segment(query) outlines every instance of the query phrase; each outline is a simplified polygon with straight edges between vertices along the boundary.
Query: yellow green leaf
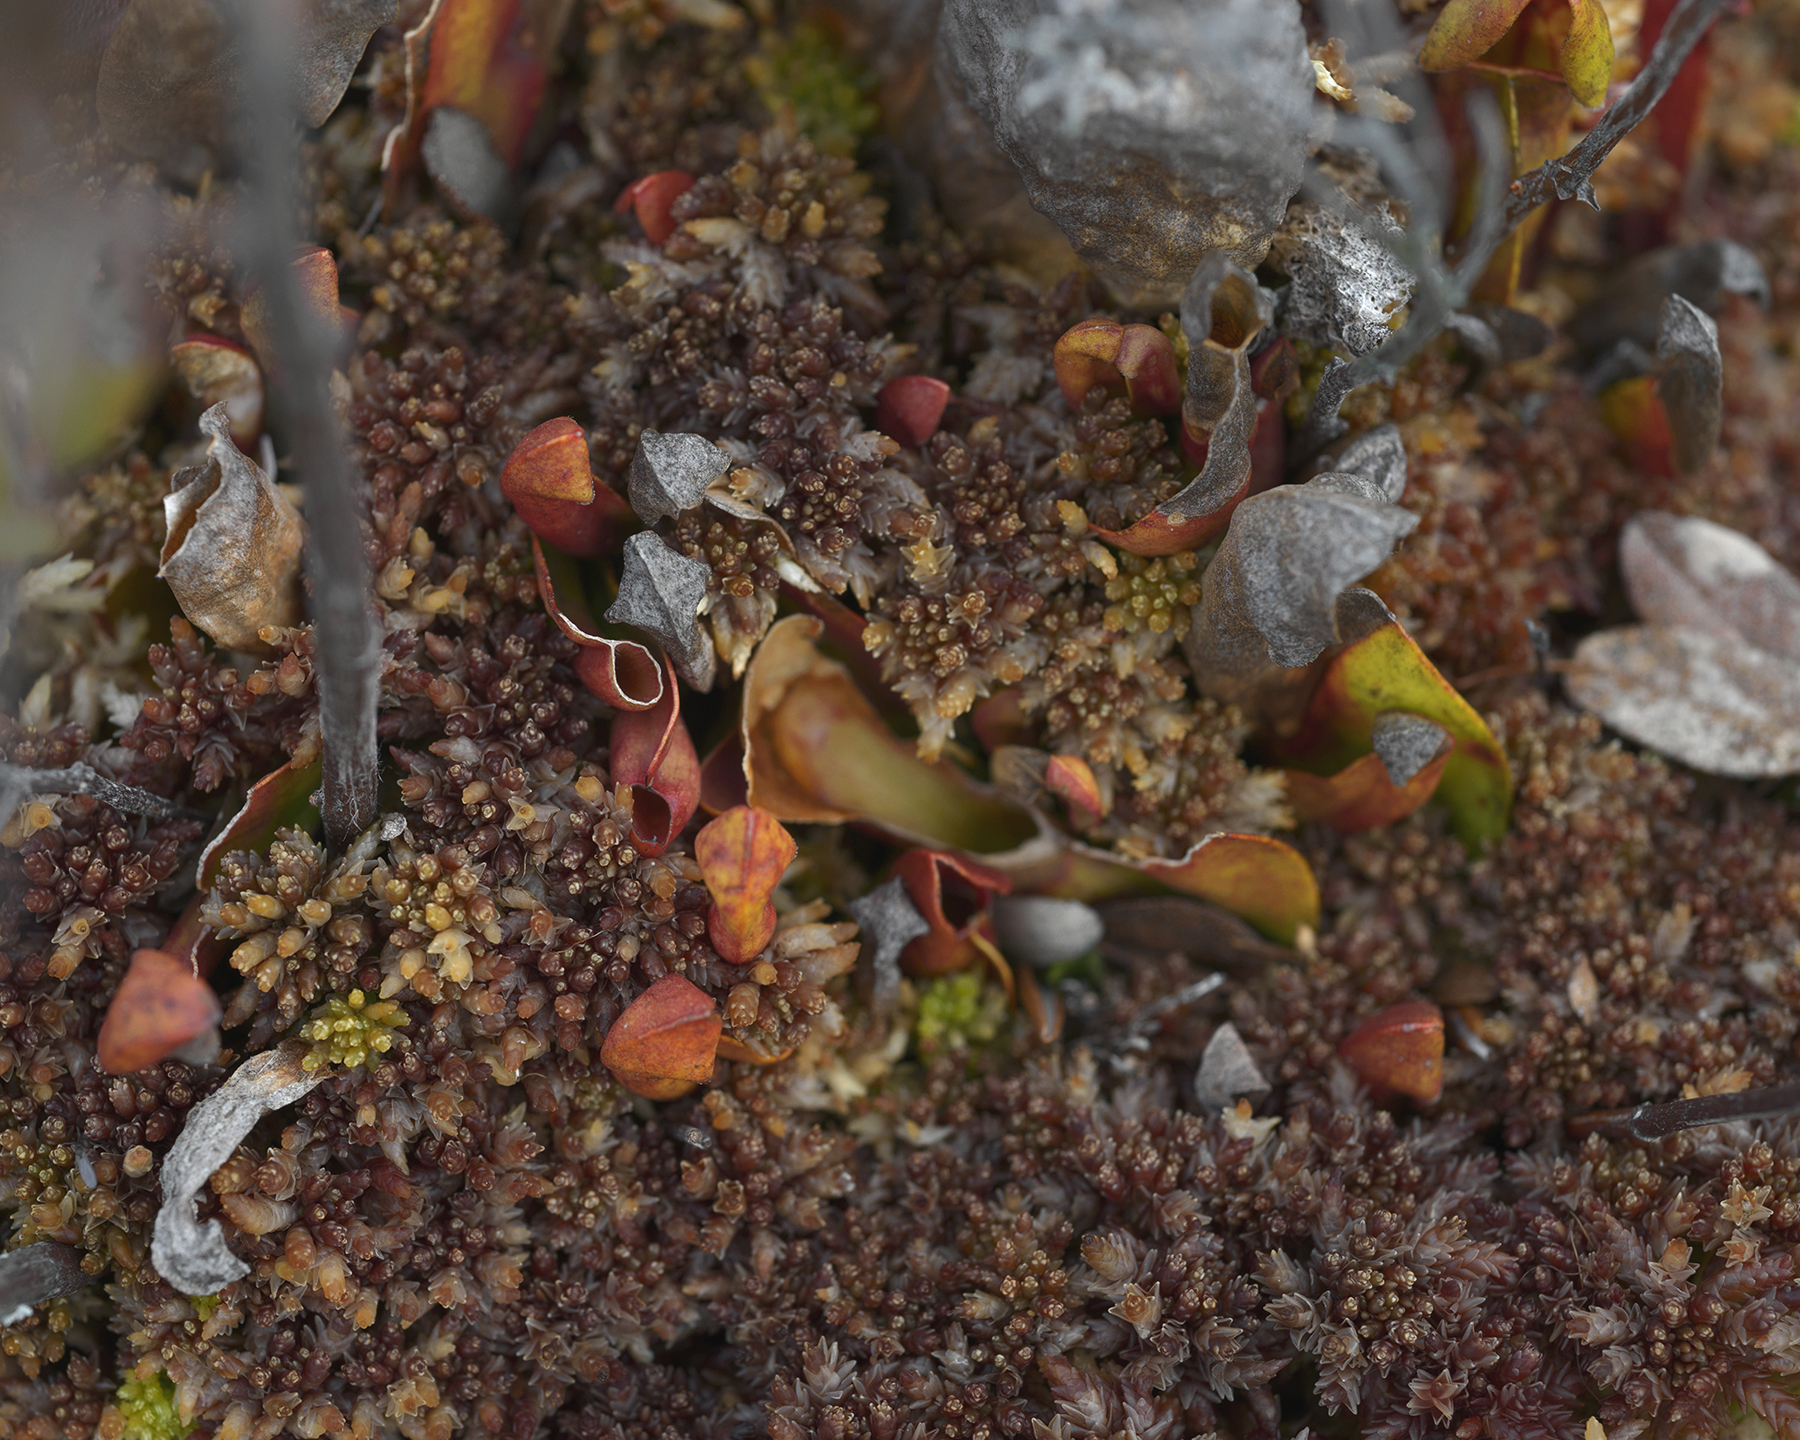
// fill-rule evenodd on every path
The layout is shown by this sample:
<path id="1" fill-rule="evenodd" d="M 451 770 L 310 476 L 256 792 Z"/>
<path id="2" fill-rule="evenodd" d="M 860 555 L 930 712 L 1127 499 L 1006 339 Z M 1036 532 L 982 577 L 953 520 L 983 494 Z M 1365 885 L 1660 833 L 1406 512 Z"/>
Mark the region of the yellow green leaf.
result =
<path id="1" fill-rule="evenodd" d="M 1505 35 L 1529 0 L 1450 0 L 1435 21 L 1419 55 L 1419 67 L 1426 71 L 1443 71 L 1459 68 L 1483 54 Z"/>
<path id="2" fill-rule="evenodd" d="M 1486 723 L 1453 686 L 1449 685 L 1398 622 L 1388 622 L 1344 649 L 1332 662 L 1313 699 L 1299 732 L 1276 747 L 1280 758 L 1316 773 L 1332 774 L 1371 750 L 1375 717 L 1386 711 L 1418 715 L 1442 727 L 1455 743 L 1432 797 L 1448 806 L 1457 835 L 1472 848 L 1499 837 L 1507 826 L 1513 784 L 1505 755 Z"/>
<path id="3" fill-rule="evenodd" d="M 1569 0 L 1572 17 L 1572 27 L 1560 53 L 1560 69 L 1571 91 L 1580 103 L 1590 109 L 1604 104 L 1614 58 L 1614 45 L 1606 13 L 1599 0 Z"/>

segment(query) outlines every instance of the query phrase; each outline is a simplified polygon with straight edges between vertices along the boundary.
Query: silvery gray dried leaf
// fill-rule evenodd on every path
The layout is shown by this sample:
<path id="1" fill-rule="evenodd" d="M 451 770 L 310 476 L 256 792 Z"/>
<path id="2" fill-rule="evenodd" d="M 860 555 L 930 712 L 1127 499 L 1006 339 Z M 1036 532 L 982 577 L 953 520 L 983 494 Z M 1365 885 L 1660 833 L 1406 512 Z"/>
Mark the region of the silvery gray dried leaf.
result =
<path id="1" fill-rule="evenodd" d="M 1390 422 L 1375 427 L 1355 439 L 1340 452 L 1330 466 L 1332 472 L 1360 475 L 1373 482 L 1385 500 L 1398 503 L 1404 493 L 1408 470 L 1408 461 L 1404 443 L 1397 425 Z"/>
<path id="2" fill-rule="evenodd" d="M 647 526 L 665 518 L 672 518 L 701 504 L 709 487 L 725 474 L 731 462 L 725 452 L 702 436 L 690 433 L 665 433 L 646 429 L 642 434 L 628 473 L 628 498 L 633 509 Z"/>
<path id="3" fill-rule="evenodd" d="M 1249 350 L 1273 319 L 1273 299 L 1228 254 L 1217 250 L 1202 259 L 1183 293 L 1180 307 L 1181 323 L 1190 348 L 1182 416 L 1185 429 L 1208 440 L 1207 458 L 1199 474 L 1184 489 L 1157 508 L 1160 513 L 1181 521 L 1212 513 L 1236 495 L 1251 473 L 1250 442 L 1257 423 L 1258 401 L 1250 380 Z"/>
<path id="4" fill-rule="evenodd" d="M 258 466 L 240 453 L 230 436 L 226 407 L 219 403 L 201 415 L 200 428 L 210 440 L 206 462 L 172 477 L 176 487 L 164 500 L 167 533 L 158 574 L 167 582 L 186 616 L 224 648 L 256 654 L 269 653 L 258 633 L 262 628 L 294 626 L 301 617 L 300 581 L 304 532 L 299 514 Z"/>
<path id="5" fill-rule="evenodd" d="M 1621 531 L 1618 557 L 1627 593 L 1638 618 L 1650 624 L 1687 626 L 1743 642 L 1800 663 L 1800 583 L 1758 544 L 1741 533 L 1699 518 L 1648 511 L 1631 516 Z"/>
<path id="6" fill-rule="evenodd" d="M 861 930 L 871 1004 L 880 1015 L 891 1011 L 898 997 L 901 977 L 899 958 L 909 941 L 930 932 L 930 926 L 914 905 L 901 878 L 895 877 L 844 905 Z"/>
<path id="7" fill-rule="evenodd" d="M 1202 691 L 1217 698 L 1245 704 L 1265 685 L 1279 684 L 1292 669 L 1310 664 L 1327 646 L 1345 638 L 1337 624 L 1337 601 L 1346 588 L 1379 566 L 1419 518 L 1389 502 L 1380 483 L 1359 475 L 1331 472 L 1300 485 L 1284 485 L 1248 498 L 1237 507 L 1215 559 L 1202 578 L 1202 594 L 1184 647 Z"/>
<path id="8" fill-rule="evenodd" d="M 1043 970 L 1065 961 L 1076 959 L 1094 949 L 1104 937 L 1104 924 L 1097 911 L 1082 901 L 1042 896 L 1000 896 L 993 901 L 991 911 L 997 941 L 1005 957 Z"/>
<path id="9" fill-rule="evenodd" d="M 1301 176 L 1314 80 L 1298 6 L 1253 0 L 1120 0 L 1102 7 L 1080 0 L 945 0 L 936 50 L 1019 173 L 1034 206 L 1059 224 L 1075 249 L 1129 305 L 1152 309 L 1173 303 L 1205 252 L 1223 248 L 1248 267 L 1260 262 Z"/>
<path id="10" fill-rule="evenodd" d="M 1681 625 L 1623 627 L 1588 636 L 1577 649 L 1563 680 L 1571 699 L 1632 740 L 1703 772 L 1743 778 L 1800 773 L 1800 664 L 1725 635 Z"/>
<path id="11" fill-rule="evenodd" d="M 1467 311 L 1488 326 L 1498 341 L 1501 361 L 1510 362 L 1531 358 L 1543 352 L 1554 337 L 1551 328 L 1538 317 L 1517 309 L 1492 303 L 1479 302 L 1470 305 Z"/>
<path id="12" fill-rule="evenodd" d="M 81 1269 L 82 1253 L 73 1247 L 55 1242 L 40 1242 L 0 1254 L 0 1325 L 18 1325 L 29 1317 L 34 1306 L 48 1300 L 72 1294 L 98 1279 Z"/>
<path id="13" fill-rule="evenodd" d="M 194 1196 L 264 1115 L 288 1106 L 311 1091 L 325 1076 L 302 1068 L 306 1046 L 292 1041 L 244 1061 L 220 1089 L 192 1109 L 162 1165 L 162 1202 L 153 1226 L 152 1260 L 159 1275 L 184 1295 L 209 1295 L 249 1273 L 249 1267 L 228 1249 L 219 1221 L 198 1224 Z"/>
<path id="14" fill-rule="evenodd" d="M 1266 1092 L 1270 1087 L 1234 1024 L 1228 1021 L 1216 1029 L 1204 1049 L 1194 1082 L 1197 1106 L 1202 1113 L 1210 1113 L 1230 1105 L 1239 1097 Z"/>
<path id="15" fill-rule="evenodd" d="M 701 562 L 672 550 L 660 536 L 648 531 L 632 535 L 625 543 L 618 596 L 604 615 L 609 622 L 636 626 L 655 637 L 667 651 L 684 680 L 696 690 L 707 692 L 713 683 L 717 662 L 713 645 L 698 617 L 706 598 L 710 570 Z"/>
<path id="16" fill-rule="evenodd" d="M 1679 294 L 1709 314 L 1718 313 L 1730 295 L 1745 295 L 1765 306 L 1770 303 L 1770 284 L 1754 253 L 1734 241 L 1719 239 L 1690 245 L 1666 247 L 1638 258 L 1624 268 L 1572 317 L 1565 329 L 1586 360 L 1591 360 L 1627 339 L 1647 351 L 1656 345 L 1665 299 Z"/>
<path id="17" fill-rule="evenodd" d="M 1668 417 L 1675 469 L 1687 475 L 1702 468 L 1717 445 L 1721 427 L 1723 367 L 1715 321 L 1681 295 L 1671 295 L 1664 303 L 1657 342 L 1658 370 L 1657 389 Z"/>
<path id="18" fill-rule="evenodd" d="M 184 175 L 198 175 L 234 141 L 233 112 L 241 99 L 245 59 L 240 37 L 234 33 L 234 7 L 220 0 L 133 0 L 118 17 L 102 59 L 96 89 L 97 109 L 111 139 L 135 156 L 156 161 Z M 375 29 L 395 18 L 398 0 L 312 0 L 299 9 L 297 34 L 290 53 L 301 119 L 307 126 L 321 125 L 339 103 Z"/>
<path id="19" fill-rule="evenodd" d="M 1423 717 L 1405 712 L 1383 711 L 1376 716 L 1372 729 L 1372 744 L 1394 786 L 1403 787 L 1421 770 L 1434 759 L 1450 737 L 1446 729 Z"/>
<path id="20" fill-rule="evenodd" d="M 496 149 L 485 125 L 470 112 L 442 104 L 430 110 L 419 152 L 425 168 L 451 209 L 464 219 L 483 217 L 497 221 L 505 219 L 511 207 L 511 176 L 509 168 Z"/>
<path id="21" fill-rule="evenodd" d="M 1390 321 L 1410 300 L 1416 283 L 1413 275 L 1378 237 L 1383 232 L 1398 240 L 1400 229 L 1384 209 L 1361 212 L 1367 224 L 1308 201 L 1291 208 L 1280 239 L 1281 263 L 1291 279 L 1282 303 L 1282 327 L 1288 337 L 1356 355 L 1368 354 L 1392 336 Z"/>

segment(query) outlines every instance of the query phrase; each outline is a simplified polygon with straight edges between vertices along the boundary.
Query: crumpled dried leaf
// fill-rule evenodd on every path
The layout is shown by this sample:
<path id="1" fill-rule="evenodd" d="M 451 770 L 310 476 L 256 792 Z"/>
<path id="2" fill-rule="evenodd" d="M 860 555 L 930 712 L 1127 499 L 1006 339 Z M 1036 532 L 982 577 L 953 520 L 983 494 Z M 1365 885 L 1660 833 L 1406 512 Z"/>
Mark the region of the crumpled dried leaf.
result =
<path id="1" fill-rule="evenodd" d="M 1580 643 L 1563 678 L 1571 699 L 1631 739 L 1702 772 L 1744 778 L 1800 773 L 1800 669 L 1793 661 L 1732 638 L 1686 626 L 1628 626 L 1591 635 Z"/>
<path id="2" fill-rule="evenodd" d="M 669 973 L 638 995 L 609 1028 L 599 1057 L 618 1081 L 632 1092 L 653 1100 L 674 1099 L 712 1078 L 723 1025 L 722 1017 L 712 998 L 682 976 Z"/>
<path id="3" fill-rule="evenodd" d="M 680 714 L 680 696 L 672 665 L 665 677 L 661 698 L 649 709 L 621 710 L 613 719 L 609 740 L 609 766 L 614 784 L 633 786 L 632 838 L 638 851 L 652 857 L 662 854 L 685 827 L 699 806 L 701 785 L 700 768 L 695 747 Z"/>
<path id="4" fill-rule="evenodd" d="M 573 419 L 561 417 L 541 423 L 520 440 L 508 457 L 500 478 L 500 487 L 535 536 L 567 554 L 581 559 L 611 551 L 618 536 L 635 518 L 625 500 L 593 475 L 585 433 Z"/>
<path id="5" fill-rule="evenodd" d="M 699 831 L 694 840 L 694 853 L 712 900 L 708 918 L 709 937 L 720 958 L 732 963 L 749 964 L 760 955 L 775 934 L 778 919 L 771 895 L 799 852 L 790 833 L 769 813 L 746 805 L 723 812 Z"/>
<path id="6" fill-rule="evenodd" d="M 862 955 L 866 962 L 866 986 L 870 1002 L 877 1015 L 889 1014 L 898 999 L 901 976 L 899 957 L 911 940 L 928 933 L 930 926 L 911 901 L 904 881 L 896 875 L 843 907 L 857 923 L 864 941 Z"/>
<path id="7" fill-rule="evenodd" d="M 1444 802 L 1450 812 L 1453 828 L 1466 846 L 1477 847 L 1504 834 L 1511 802 L 1512 778 L 1505 756 L 1486 723 L 1434 667 L 1405 630 L 1368 591 L 1351 590 L 1340 601 L 1337 624 L 1346 646 L 1328 665 L 1296 730 L 1268 741 L 1276 758 L 1334 778 L 1343 790 L 1333 798 L 1347 806 L 1353 799 L 1363 810 L 1345 810 L 1341 823 L 1356 819 L 1378 824 L 1403 816 L 1429 796 Z M 1414 760 L 1429 738 L 1424 722 L 1447 732 L 1455 746 L 1446 757 L 1431 760 L 1397 789 L 1385 758 L 1372 752 L 1378 723 L 1390 732 L 1384 736 L 1398 772 L 1406 768 L 1398 742 L 1412 729 Z M 1290 771 L 1290 799 L 1298 809 L 1312 802 L 1308 784 Z"/>
<path id="8" fill-rule="evenodd" d="M 1002 896 L 992 901 L 992 919 L 997 942 L 1007 958 L 1037 969 L 1046 969 L 1094 950 L 1104 937 L 1105 925 L 1098 912 L 1084 901 L 1035 895 L 1031 896 Z"/>
<path id="9" fill-rule="evenodd" d="M 265 399 L 261 369 L 246 348 L 211 334 L 195 334 L 171 347 L 169 361 L 184 386 L 205 408 L 224 404 L 233 440 L 240 448 L 254 445 L 262 431 Z"/>
<path id="10" fill-rule="evenodd" d="M 1228 1021 L 1216 1028 L 1204 1049 L 1194 1082 L 1196 1104 L 1201 1113 L 1209 1113 L 1230 1105 L 1239 1097 L 1261 1094 L 1271 1088 L 1234 1024 Z"/>
<path id="11" fill-rule="evenodd" d="M 1181 379 L 1173 342 L 1157 327 L 1137 323 L 1125 324 L 1102 317 L 1079 322 L 1057 340 L 1053 353 L 1054 368 L 1060 390 L 1072 409 L 1077 411 L 1093 385 L 1126 390 L 1135 414 L 1145 418 L 1172 415 L 1181 407 Z"/>
<path id="12" fill-rule="evenodd" d="M 157 1063 L 213 1029 L 223 1013 L 218 997 L 187 961 L 153 948 L 136 950 L 128 970 L 107 1009 L 97 1040 L 97 1059 L 102 1070 L 115 1075 L 131 1074 Z"/>
<path id="13" fill-rule="evenodd" d="M 1756 255 L 1736 241 L 1716 239 L 1689 245 L 1664 247 L 1633 260 L 1603 285 L 1563 328 L 1588 361 L 1626 341 L 1647 352 L 1655 348 L 1665 300 L 1672 294 L 1682 296 L 1710 314 L 1718 313 L 1732 294 L 1748 296 L 1767 306 L 1772 298 L 1769 281 Z"/>
<path id="14" fill-rule="evenodd" d="M 1381 482 L 1347 472 L 1329 472 L 1301 485 L 1280 486 L 1240 502 L 1213 562 L 1202 578 L 1202 597 L 1184 645 L 1201 689 L 1213 697 L 1261 709 L 1255 698 L 1271 685 L 1288 682 L 1282 672 L 1310 664 L 1327 646 L 1345 638 L 1338 625 L 1338 599 L 1345 589 L 1380 565 L 1419 519 L 1391 502 Z"/>
<path id="15" fill-rule="evenodd" d="M 700 622 L 700 613 L 707 600 L 708 568 L 703 562 L 678 553 L 654 532 L 639 532 L 626 540 L 617 598 L 604 614 L 611 623 L 633 625 L 655 637 L 668 653 L 685 681 L 702 694 L 711 689 L 718 663 L 710 636 Z"/>
<path id="16" fill-rule="evenodd" d="M 302 520 L 296 510 L 255 463 L 243 456 L 231 439 L 227 408 L 219 403 L 202 415 L 199 429 L 210 438 L 207 460 L 200 466 L 177 473 L 164 503 L 167 531 L 158 574 L 169 585 L 186 616 L 223 648 L 255 654 L 271 653 L 258 634 L 265 627 L 289 627 L 301 621 Z"/>
<path id="17" fill-rule="evenodd" d="M 1637 615 L 1648 624 L 1687 626 L 1741 641 L 1800 663 L 1800 583 L 1755 542 L 1739 532 L 1697 517 L 1680 517 L 1664 512 L 1642 511 L 1627 520 L 1619 539 L 1619 563 L 1628 596 Z"/>
<path id="18" fill-rule="evenodd" d="M 263 1116 L 285 1107 L 310 1092 L 325 1076 L 302 1068 L 309 1046 L 291 1041 L 247 1059 L 216 1092 L 191 1109 L 162 1166 L 162 1202 L 153 1226 L 152 1261 L 159 1275 L 179 1292 L 188 1295 L 215 1295 L 226 1285 L 249 1274 L 251 1269 L 228 1249 L 218 1220 L 198 1224 L 194 1196 Z"/>
<path id="19" fill-rule="evenodd" d="M 111 139 L 136 156 L 159 161 L 185 175 L 226 149 L 247 63 L 232 33 L 231 7 L 220 0 L 134 0 L 120 12 L 102 60 L 96 90 L 99 113 Z M 298 9 L 299 31 L 291 60 L 303 124 L 318 127 L 336 109 L 375 29 L 395 19 L 398 0 L 311 0 Z"/>
<path id="20" fill-rule="evenodd" d="M 1408 461 L 1404 443 L 1398 426 L 1390 422 L 1375 427 L 1354 438 L 1337 456 L 1329 468 L 1334 472 L 1358 475 L 1372 482 L 1386 500 L 1397 504 L 1404 494 L 1408 471 Z"/>
<path id="21" fill-rule="evenodd" d="M 1416 278 L 1371 229 L 1399 238 L 1400 228 L 1385 211 L 1365 212 L 1366 227 L 1357 218 L 1308 201 L 1291 214 L 1276 245 L 1276 256 L 1291 278 L 1280 307 L 1283 332 L 1296 339 L 1360 357 L 1392 338 L 1391 320 L 1411 301 Z"/>
<path id="22" fill-rule="evenodd" d="M 34 1306 L 48 1300 L 75 1293 L 99 1279 L 81 1269 L 82 1252 L 74 1247 L 45 1240 L 0 1254 L 0 1326 L 19 1325 L 29 1318 Z"/>
<path id="23" fill-rule="evenodd" d="M 575 672 L 592 694 L 618 709 L 632 711 L 649 709 L 665 697 L 664 668 L 650 650 L 634 641 L 619 640 L 600 634 L 592 618 L 579 569 L 573 558 L 533 536 L 533 557 L 538 589 L 547 611 L 561 630 L 582 649 L 574 664 Z"/>
<path id="24" fill-rule="evenodd" d="M 1671 458 L 1678 473 L 1690 474 L 1702 468 L 1718 443 L 1722 419 L 1723 365 L 1715 322 L 1683 296 L 1672 295 L 1664 302 L 1657 344 L 1657 391 L 1668 419 L 1671 441 Z"/>
<path id="25" fill-rule="evenodd" d="M 1414 1000 L 1396 1004 L 1364 1021 L 1338 1044 L 1338 1052 L 1377 1094 L 1386 1091 L 1407 1095 L 1429 1105 L 1441 1096 L 1443 1084 L 1444 1023 L 1441 1011 L 1429 1001 Z"/>
<path id="26" fill-rule="evenodd" d="M 1150 311 L 1172 304 L 1206 251 L 1223 249 L 1247 267 L 1259 263 L 1301 177 L 1314 77 L 1297 8 L 1250 0 L 1126 0 L 1103 7 L 1067 5 L 1054 0 L 949 0 L 942 9 L 936 52 L 1023 179 L 1032 205 L 1060 225 L 1074 247 L 1129 305 Z"/>
<path id="27" fill-rule="evenodd" d="M 1256 398 L 1250 374 L 1250 355 L 1255 342 L 1273 321 L 1273 301 L 1249 272 L 1219 251 L 1201 260 L 1182 295 L 1179 317 L 1189 346 L 1186 388 L 1181 409 L 1184 432 L 1208 437 L 1205 465 L 1196 480 L 1157 509 L 1175 518 L 1192 519 L 1215 511 L 1248 482 L 1250 467 L 1249 443 L 1256 422 Z"/>
<path id="28" fill-rule="evenodd" d="M 877 394 L 876 428 L 900 444 L 915 447 L 924 444 L 936 431 L 952 392 L 949 385 L 936 377 L 921 375 L 902 375 L 886 382 Z"/>
<path id="29" fill-rule="evenodd" d="M 646 526 L 676 516 L 703 503 L 709 488 L 726 474 L 730 466 L 730 456 L 704 437 L 693 433 L 665 433 L 645 429 L 641 436 L 628 473 L 628 495 L 631 507 Z"/>

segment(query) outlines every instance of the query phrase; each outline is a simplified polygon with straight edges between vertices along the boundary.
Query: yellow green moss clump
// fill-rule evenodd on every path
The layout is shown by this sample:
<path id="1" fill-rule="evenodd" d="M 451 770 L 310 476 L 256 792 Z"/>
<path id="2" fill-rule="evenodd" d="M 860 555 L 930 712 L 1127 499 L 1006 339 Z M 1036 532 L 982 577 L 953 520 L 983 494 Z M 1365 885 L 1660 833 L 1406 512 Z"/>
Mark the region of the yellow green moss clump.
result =
<path id="1" fill-rule="evenodd" d="M 146 1379 L 130 1377 L 120 1382 L 115 1401 L 125 1423 L 124 1440 L 181 1440 L 195 1428 L 193 1421 L 184 1421 L 179 1415 L 175 1400 L 175 1387 L 166 1374 L 158 1373 Z"/>
<path id="2" fill-rule="evenodd" d="M 927 1054 L 944 1049 L 990 1043 L 998 1035 L 1010 1012 L 1005 995 L 998 987 L 986 984 L 985 970 L 976 969 L 934 979 L 923 988 L 916 1030 L 920 1050 Z"/>
<path id="3" fill-rule="evenodd" d="M 362 990 L 352 990 L 347 997 L 331 996 L 300 1029 L 301 1036 L 315 1043 L 301 1063 L 310 1072 L 328 1065 L 361 1066 L 393 1046 L 392 1029 L 408 1024 L 408 1018 L 398 1005 L 390 1001 L 368 1002 Z"/>
<path id="4" fill-rule="evenodd" d="M 797 127 L 826 155 L 849 156 L 875 128 L 880 113 L 870 97 L 874 84 L 826 30 L 815 24 L 801 24 L 789 36 L 771 38 L 760 53 L 745 60 L 745 71 L 772 112 L 791 106 Z"/>

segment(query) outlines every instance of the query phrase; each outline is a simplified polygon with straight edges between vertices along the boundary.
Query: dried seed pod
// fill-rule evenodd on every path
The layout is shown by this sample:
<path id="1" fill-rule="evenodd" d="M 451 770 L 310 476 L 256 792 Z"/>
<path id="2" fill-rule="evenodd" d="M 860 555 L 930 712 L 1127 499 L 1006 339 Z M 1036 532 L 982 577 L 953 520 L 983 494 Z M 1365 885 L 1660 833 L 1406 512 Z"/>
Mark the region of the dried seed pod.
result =
<path id="1" fill-rule="evenodd" d="M 299 584 L 302 564 L 303 529 L 300 515 L 257 465 L 246 458 L 232 441 L 227 407 L 221 402 L 203 414 L 199 427 L 211 440 L 206 463 L 174 477 L 181 482 L 164 501 L 168 535 L 162 550 L 159 576 L 168 583 L 185 615 L 222 647 L 254 654 L 271 653 L 258 634 L 264 628 L 297 625 L 302 615 Z"/>
<path id="2" fill-rule="evenodd" d="M 628 494 L 632 509 L 647 524 L 674 517 L 701 504 L 709 487 L 725 475 L 731 463 L 726 453 L 700 435 L 682 432 L 666 433 L 646 429 L 641 436 L 628 473 Z"/>
<path id="3" fill-rule="evenodd" d="M 716 655 L 709 635 L 700 623 L 700 610 L 707 598 L 708 567 L 674 550 L 660 537 L 650 532 L 641 532 L 627 539 L 617 598 L 604 617 L 613 623 L 634 625 L 654 636 L 664 646 L 686 683 L 703 693 L 711 689 L 716 667 Z"/>

